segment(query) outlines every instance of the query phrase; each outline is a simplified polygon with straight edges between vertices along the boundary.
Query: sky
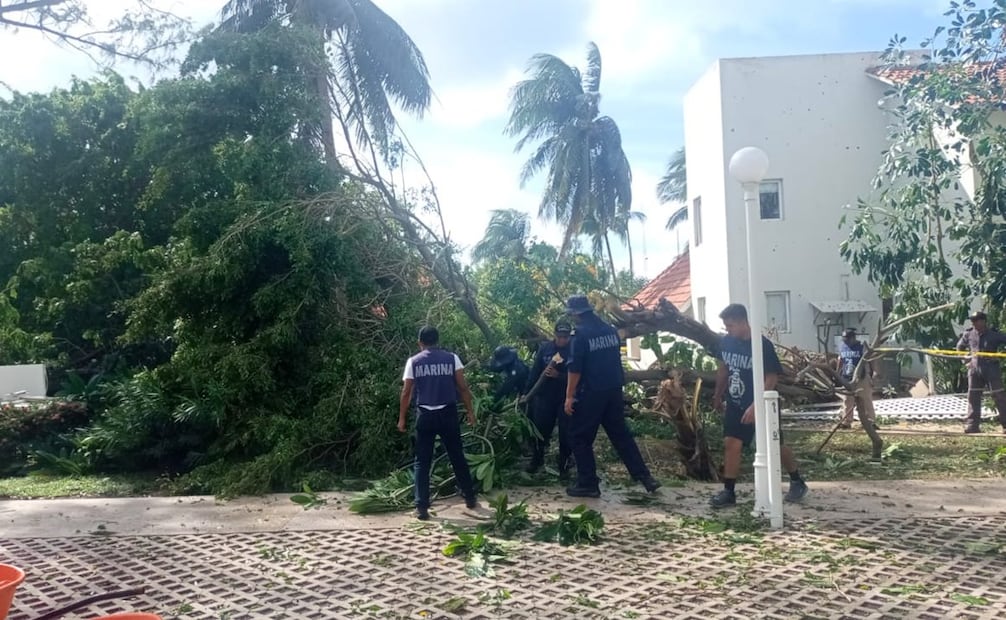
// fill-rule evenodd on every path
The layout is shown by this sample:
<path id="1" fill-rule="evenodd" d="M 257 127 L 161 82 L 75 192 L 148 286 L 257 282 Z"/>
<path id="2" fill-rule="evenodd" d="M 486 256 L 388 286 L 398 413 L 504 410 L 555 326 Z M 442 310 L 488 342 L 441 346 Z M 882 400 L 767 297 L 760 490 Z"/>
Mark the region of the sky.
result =
<path id="1" fill-rule="evenodd" d="M 672 152 L 683 144 L 682 98 L 689 88 L 718 58 L 871 51 L 883 49 L 894 34 L 903 35 L 912 47 L 948 21 L 942 15 L 950 0 L 611 0 L 374 0 L 410 34 L 426 58 L 435 95 L 430 111 L 421 118 L 401 117 L 400 124 L 424 160 L 439 193 L 451 239 L 468 249 L 482 237 L 492 209 L 520 209 L 533 215 L 535 236 L 556 245 L 561 239 L 560 228 L 537 219 L 541 182 L 520 188 L 519 170 L 530 151 L 514 153 L 515 139 L 504 136 L 509 88 L 522 78 L 528 60 L 536 53 L 552 53 L 575 66 L 582 66 L 588 41 L 596 42 L 602 55 L 601 113 L 612 117 L 620 127 L 625 151 L 633 171 L 633 210 L 646 214 L 646 222 L 631 225 L 636 272 L 652 278 L 671 263 L 688 232 L 665 230 L 664 223 L 675 206 L 658 204 L 654 188 Z M 71 76 L 88 77 L 101 70 L 82 53 L 60 47 L 32 31 L 0 31 L 0 59 L 24 58 L 31 61 L 0 63 L 0 82 L 18 91 L 45 91 L 68 84 Z M 191 19 L 198 27 L 217 18 L 222 0 L 151 0 L 154 5 Z M 87 5 L 96 25 L 122 13 L 132 0 L 88 0 Z M 121 66 L 119 71 L 142 82 L 151 78 L 137 67 Z M 628 267 L 628 253 L 621 246 L 614 248 L 618 268 Z"/>

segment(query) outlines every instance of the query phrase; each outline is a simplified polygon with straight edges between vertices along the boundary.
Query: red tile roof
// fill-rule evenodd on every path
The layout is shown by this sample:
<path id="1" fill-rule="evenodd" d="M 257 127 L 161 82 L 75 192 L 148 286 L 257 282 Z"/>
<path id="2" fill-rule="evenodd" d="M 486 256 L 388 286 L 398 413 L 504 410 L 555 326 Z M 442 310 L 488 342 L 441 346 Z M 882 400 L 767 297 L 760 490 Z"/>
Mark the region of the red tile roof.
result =
<path id="1" fill-rule="evenodd" d="M 989 80 L 993 84 L 1006 84 L 1006 63 L 999 62 L 995 64 L 986 62 L 965 65 L 959 64 L 940 65 L 939 70 L 945 71 L 963 68 L 965 73 L 972 76 L 982 72 L 981 78 Z M 892 85 L 902 85 L 907 83 L 924 70 L 920 66 L 908 67 L 892 67 L 880 66 L 868 68 L 866 73 Z M 969 102 L 976 97 L 968 97 Z"/>
<path id="2" fill-rule="evenodd" d="M 647 309 L 654 309 L 661 298 L 665 298 L 677 308 L 683 311 L 690 303 L 691 298 L 690 275 L 690 263 L 689 252 L 686 250 L 672 262 L 672 264 L 643 287 L 626 306 L 631 307 L 641 306 Z"/>

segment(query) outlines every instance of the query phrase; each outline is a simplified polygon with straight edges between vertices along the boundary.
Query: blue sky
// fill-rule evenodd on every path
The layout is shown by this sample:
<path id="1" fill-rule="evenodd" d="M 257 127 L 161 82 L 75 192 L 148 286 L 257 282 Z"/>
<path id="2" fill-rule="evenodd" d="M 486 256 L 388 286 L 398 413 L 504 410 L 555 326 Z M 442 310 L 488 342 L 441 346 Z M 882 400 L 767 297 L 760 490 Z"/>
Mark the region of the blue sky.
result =
<path id="1" fill-rule="evenodd" d="M 675 256 L 677 237 L 663 228 L 671 207 L 657 205 L 653 188 L 670 154 L 683 142 L 681 99 L 689 87 L 718 58 L 882 50 L 895 32 L 916 44 L 947 20 L 941 16 L 950 0 L 601 0 L 376 0 L 377 4 L 398 21 L 421 47 L 430 69 L 436 100 L 424 119 L 402 118 L 403 127 L 425 160 L 439 192 L 452 238 L 468 247 L 481 237 L 491 209 L 514 208 L 537 214 L 539 184 L 520 190 L 518 176 L 525 154 L 513 154 L 513 140 L 503 136 L 508 88 L 521 78 L 527 60 L 537 52 L 554 53 L 573 65 L 581 65 L 587 41 L 597 42 L 603 58 L 601 111 L 617 121 L 634 175 L 633 209 L 644 212 L 649 220 L 633 229 L 636 264 L 652 278 Z M 0 31 L 0 58 L 32 58 L 35 62 L 2 64 L 0 80 L 19 90 L 44 90 L 67 83 L 70 75 L 91 75 L 97 69 L 77 53 L 58 48 L 33 33 Z M 198 24 L 212 20 L 222 2 L 211 0 L 160 0 L 153 3 L 192 18 Z M 129 0 L 91 0 L 88 4 L 98 23 L 122 10 Z M 555 244 L 559 239 L 558 228 L 536 221 L 535 234 Z M 615 261 L 627 267 L 626 251 L 620 249 Z"/>

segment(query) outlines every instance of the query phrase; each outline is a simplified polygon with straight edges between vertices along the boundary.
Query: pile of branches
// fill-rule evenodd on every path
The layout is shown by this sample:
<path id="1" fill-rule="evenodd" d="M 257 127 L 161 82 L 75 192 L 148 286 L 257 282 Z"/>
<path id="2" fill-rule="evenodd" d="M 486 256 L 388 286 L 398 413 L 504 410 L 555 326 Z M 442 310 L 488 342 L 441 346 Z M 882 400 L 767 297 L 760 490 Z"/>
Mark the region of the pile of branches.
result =
<path id="1" fill-rule="evenodd" d="M 655 333 L 668 333 L 688 339 L 700 345 L 713 357 L 718 356 L 720 335 L 710 329 L 706 324 L 684 315 L 670 302 L 662 298 L 654 309 L 648 309 L 632 302 L 623 305 L 607 304 L 604 310 L 624 339 Z M 835 384 L 826 373 L 815 366 L 807 372 L 803 372 L 811 362 L 827 364 L 826 355 L 775 345 L 784 369 L 776 390 L 790 402 L 798 404 L 832 402 L 837 398 Z M 715 383 L 715 373 L 683 369 L 654 368 L 645 370 L 627 371 L 625 380 L 655 387 L 674 374 L 684 387 L 694 386 L 700 381 L 705 389 L 711 391 Z"/>
<path id="2" fill-rule="evenodd" d="M 794 405 L 833 402 L 843 396 L 857 391 L 857 386 L 843 379 L 831 363 L 834 358 L 826 353 L 811 352 L 775 344 L 784 371 L 779 380 L 776 389 L 785 400 Z M 618 329 L 623 338 L 663 332 L 689 339 L 701 346 L 713 357 L 718 356 L 720 336 L 706 325 L 681 313 L 672 303 L 662 298 L 654 309 L 648 309 L 631 302 L 624 304 L 604 303 L 603 310 Z M 700 381 L 705 388 L 711 390 L 715 382 L 715 373 L 683 369 L 654 368 L 627 372 L 625 380 L 656 388 L 663 380 L 676 376 L 683 386 L 693 386 Z M 862 363 L 875 362 L 884 355 L 877 350 L 887 343 L 902 325 L 930 314 L 949 309 L 953 304 L 941 305 L 886 324 L 879 322 L 874 340 L 867 344 L 867 354 Z"/>

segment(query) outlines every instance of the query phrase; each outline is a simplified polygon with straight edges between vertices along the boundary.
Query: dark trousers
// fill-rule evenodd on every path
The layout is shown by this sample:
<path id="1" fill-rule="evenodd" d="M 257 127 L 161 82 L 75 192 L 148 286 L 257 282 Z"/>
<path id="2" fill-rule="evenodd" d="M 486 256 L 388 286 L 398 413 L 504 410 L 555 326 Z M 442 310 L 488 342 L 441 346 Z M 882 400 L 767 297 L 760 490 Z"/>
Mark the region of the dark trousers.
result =
<path id="1" fill-rule="evenodd" d="M 460 425 L 456 403 L 437 410 L 426 410 L 419 407 L 416 428 L 415 483 L 415 503 L 418 508 L 428 508 L 430 504 L 430 477 L 435 441 L 438 435 L 442 445 L 447 454 L 452 466 L 458 486 L 467 499 L 475 497 L 475 491 L 469 468 L 463 450 Z"/>
<path id="2" fill-rule="evenodd" d="M 603 427 L 610 441 L 629 473 L 634 479 L 639 480 L 650 475 L 624 417 L 624 406 L 621 387 L 615 389 L 588 393 L 580 396 L 575 404 L 573 414 L 570 421 L 570 437 L 577 470 L 577 486 L 583 488 L 597 488 L 599 481 L 596 472 L 596 463 L 593 446 L 599 428 Z"/>
<path id="3" fill-rule="evenodd" d="M 565 464 L 572 452 L 569 437 L 569 420 L 563 411 L 565 394 L 546 394 L 534 398 L 531 409 L 531 419 L 542 438 L 536 442 L 534 455 L 535 459 L 542 459 L 549 445 L 554 428 L 558 425 L 559 465 Z"/>
<path id="4" fill-rule="evenodd" d="M 976 427 L 980 424 L 982 415 L 982 403 L 984 387 L 988 388 L 995 404 L 998 414 L 999 422 L 1006 428 L 1006 393 L 1003 386 L 1001 369 L 997 366 L 980 367 L 976 369 L 970 369 L 968 373 L 968 415 L 965 423 L 970 427 Z"/>

